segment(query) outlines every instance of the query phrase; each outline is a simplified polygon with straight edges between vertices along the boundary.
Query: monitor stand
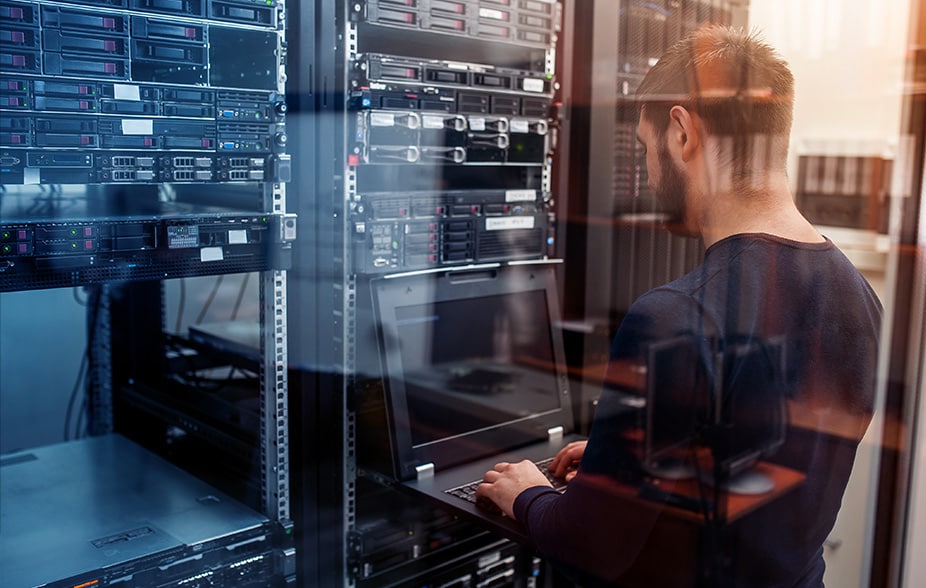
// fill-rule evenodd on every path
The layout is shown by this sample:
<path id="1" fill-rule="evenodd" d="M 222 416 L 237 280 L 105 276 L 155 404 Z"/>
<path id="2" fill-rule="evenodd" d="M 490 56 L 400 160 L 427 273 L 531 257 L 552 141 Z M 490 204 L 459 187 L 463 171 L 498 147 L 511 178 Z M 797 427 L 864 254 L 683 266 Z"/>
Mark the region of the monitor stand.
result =
<path id="1" fill-rule="evenodd" d="M 772 491 L 775 486 L 774 480 L 770 477 L 753 469 L 748 469 L 740 473 L 727 479 L 721 486 L 721 489 L 734 494 L 747 495 L 755 495 L 764 494 Z M 713 475 L 707 474 L 705 481 L 709 486 L 715 486 Z"/>
<path id="2" fill-rule="evenodd" d="M 669 480 L 681 480 L 690 479 L 695 477 L 695 469 L 692 463 L 688 459 L 673 457 L 668 457 L 655 462 L 644 463 L 643 469 L 650 475 L 657 478 Z"/>

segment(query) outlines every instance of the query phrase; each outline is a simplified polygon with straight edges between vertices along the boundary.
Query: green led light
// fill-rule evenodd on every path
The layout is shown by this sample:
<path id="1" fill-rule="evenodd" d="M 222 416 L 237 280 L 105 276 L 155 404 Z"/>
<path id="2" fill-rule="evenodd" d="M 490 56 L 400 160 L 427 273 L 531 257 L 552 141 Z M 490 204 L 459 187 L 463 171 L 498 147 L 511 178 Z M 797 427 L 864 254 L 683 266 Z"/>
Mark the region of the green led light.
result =
<path id="1" fill-rule="evenodd" d="M 4 232 L 3 231 L 2 236 L 4 239 L 10 238 L 11 234 L 8 232 Z"/>

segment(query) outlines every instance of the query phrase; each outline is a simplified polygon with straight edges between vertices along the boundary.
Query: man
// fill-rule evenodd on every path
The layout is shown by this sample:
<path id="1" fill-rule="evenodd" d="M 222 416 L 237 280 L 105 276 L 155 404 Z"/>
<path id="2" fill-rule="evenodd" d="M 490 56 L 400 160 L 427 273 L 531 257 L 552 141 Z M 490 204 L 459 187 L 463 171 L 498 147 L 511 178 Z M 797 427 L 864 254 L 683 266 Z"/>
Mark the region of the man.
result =
<path id="1" fill-rule="evenodd" d="M 696 558 L 700 582 L 712 586 L 821 586 L 824 569 L 822 545 L 834 523 L 859 442 L 870 421 L 873 403 L 881 305 L 868 284 L 842 253 L 798 212 L 790 192 L 786 165 L 793 106 L 793 77 L 786 63 L 754 34 L 717 25 L 697 30 L 668 50 L 646 75 L 637 92 L 639 107 L 638 139 L 645 149 L 649 183 L 676 230 L 702 238 L 706 249 L 703 264 L 684 277 L 642 295 L 628 311 L 612 343 L 611 359 L 643 361 L 651 344 L 683 335 L 691 337 L 699 349 L 699 360 L 690 366 L 699 376 L 679 381 L 719 382 L 721 390 L 744 365 L 733 362 L 721 370 L 716 359 L 744 340 L 765 346 L 771 341 L 785 341 L 786 375 L 775 382 L 791 407 L 798 409 L 775 460 L 806 475 L 802 485 L 753 513 L 689 544 L 666 540 L 663 530 L 673 516 L 660 508 L 644 508 L 617 490 L 627 482 L 627 462 L 621 456 L 627 444 L 614 391 L 603 390 L 588 441 L 566 446 L 554 460 L 553 471 L 561 476 L 578 464 L 565 493 L 559 496 L 531 462 L 496 464 L 476 491 L 525 526 L 538 552 L 586 577 L 628 585 L 631 577 L 656 578 L 645 566 L 672 568 Z M 703 444 L 712 448 L 709 424 Z"/>

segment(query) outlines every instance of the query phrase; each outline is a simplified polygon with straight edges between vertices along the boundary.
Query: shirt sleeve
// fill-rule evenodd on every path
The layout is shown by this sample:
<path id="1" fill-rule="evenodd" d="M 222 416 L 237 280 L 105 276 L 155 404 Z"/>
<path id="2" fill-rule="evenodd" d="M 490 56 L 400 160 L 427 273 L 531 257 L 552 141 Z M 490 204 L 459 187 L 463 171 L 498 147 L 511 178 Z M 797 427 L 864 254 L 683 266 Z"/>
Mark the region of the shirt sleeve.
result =
<path id="1" fill-rule="evenodd" d="M 635 468 L 625 434 L 627 427 L 627 407 L 622 402 L 618 391 L 604 388 L 600 396 L 588 444 L 577 474 L 562 495 L 547 487 L 531 487 L 519 494 L 514 503 L 515 518 L 525 526 L 536 549 L 547 557 L 607 580 L 613 580 L 629 567 L 642 549 L 664 505 L 650 502 L 643 509 L 629 480 Z M 648 342 L 692 331 L 691 320 L 697 317 L 696 303 L 692 299 L 674 291 L 657 289 L 641 297 L 624 319 L 612 345 L 611 359 L 642 358 Z"/>

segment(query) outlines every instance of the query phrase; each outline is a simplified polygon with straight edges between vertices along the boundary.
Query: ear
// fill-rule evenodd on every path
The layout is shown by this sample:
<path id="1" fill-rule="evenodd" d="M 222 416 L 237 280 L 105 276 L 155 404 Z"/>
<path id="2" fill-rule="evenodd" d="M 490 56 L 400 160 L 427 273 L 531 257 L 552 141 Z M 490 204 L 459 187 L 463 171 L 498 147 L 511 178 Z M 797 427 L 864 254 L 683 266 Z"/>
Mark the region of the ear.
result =
<path id="1" fill-rule="evenodd" d="M 674 143 L 679 149 L 682 160 L 686 162 L 690 161 L 695 155 L 700 147 L 700 137 L 697 122 L 695 116 L 683 106 L 676 105 L 671 108 L 669 113 L 670 121 L 667 138 L 670 143 Z"/>

